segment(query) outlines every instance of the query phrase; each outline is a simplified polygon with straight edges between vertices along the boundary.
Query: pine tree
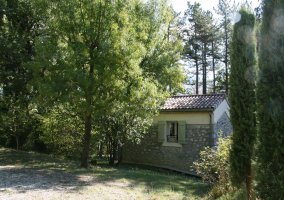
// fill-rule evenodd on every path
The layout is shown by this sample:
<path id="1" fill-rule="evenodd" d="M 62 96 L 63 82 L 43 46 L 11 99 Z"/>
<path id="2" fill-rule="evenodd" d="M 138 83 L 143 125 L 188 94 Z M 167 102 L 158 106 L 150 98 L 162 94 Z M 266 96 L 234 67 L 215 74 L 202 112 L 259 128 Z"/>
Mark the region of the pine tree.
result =
<path id="1" fill-rule="evenodd" d="M 255 20 L 254 15 L 243 9 L 240 10 L 241 19 L 234 27 L 231 48 L 231 69 L 230 82 L 231 90 L 230 88 L 229 98 L 231 106 L 231 119 L 233 127 L 233 132 L 232 141 L 233 139 L 232 148 L 230 154 L 230 159 L 233 185 L 240 186 L 244 183 L 246 184 L 247 193 L 248 199 L 251 199 L 252 185 L 252 176 L 251 165 L 255 140 L 256 131 L 255 126 L 256 122 L 255 117 L 255 83 L 253 74 L 256 63 L 256 56 L 255 54 L 256 48 L 254 36 L 254 30 Z"/>
<path id="2" fill-rule="evenodd" d="M 211 44 L 214 37 L 214 29 L 212 13 L 210 11 L 206 11 L 202 10 L 199 3 L 196 3 L 192 5 L 189 2 L 188 7 L 185 13 L 185 22 L 187 25 L 184 30 L 187 34 L 186 33 L 184 52 L 186 59 L 194 61 L 195 73 L 195 84 L 196 86 L 195 91 L 197 95 L 199 92 L 199 73 L 200 67 L 202 72 L 202 93 L 205 94 L 207 93 L 207 75 L 209 63 L 209 57 L 211 53 Z"/>
<path id="3" fill-rule="evenodd" d="M 203 89 L 202 88 L 203 94 L 207 94 L 207 80 L 208 62 L 208 58 L 207 58 L 209 55 L 211 44 L 213 36 L 213 22 L 212 13 L 209 11 L 207 11 L 203 13 L 201 24 L 202 24 L 200 38 L 200 40 L 202 44 L 202 65 L 203 85 L 202 83 Z"/>
<path id="4" fill-rule="evenodd" d="M 257 189 L 260 199 L 284 199 L 284 116 L 284 48 L 284 25 L 283 21 L 284 15 L 284 0 L 265 0 L 263 3 L 263 19 L 260 36 L 261 40 L 260 44 L 259 67 L 260 71 L 259 75 L 259 79 L 257 87 L 257 108 L 258 130 L 258 142 L 259 142 L 256 153 L 258 162 L 257 171 Z"/>
<path id="5" fill-rule="evenodd" d="M 199 40 L 200 28 L 199 22 L 201 18 L 202 12 L 202 8 L 201 10 L 200 4 L 196 3 L 192 5 L 188 2 L 188 8 L 185 12 L 185 17 L 184 21 L 185 24 L 189 23 L 190 27 L 190 28 L 187 27 L 182 31 L 186 33 L 186 38 L 183 39 L 185 40 L 184 53 L 186 59 L 191 60 L 194 62 L 195 72 L 195 93 L 199 95 L 199 73 L 201 61 L 201 48 L 202 48 Z"/>
<path id="6" fill-rule="evenodd" d="M 230 41 L 232 29 L 231 20 L 230 16 L 234 11 L 235 4 L 232 5 L 233 1 L 231 0 L 219 0 L 216 11 L 217 15 L 218 13 L 222 18 L 220 26 L 222 27 L 223 33 L 223 43 L 224 47 L 223 56 L 223 62 L 225 66 L 225 84 L 224 86 L 227 94 L 228 94 L 229 88 L 229 73 L 230 61 L 229 57 L 230 51 L 229 45 L 230 47 Z"/>
<path id="7" fill-rule="evenodd" d="M 212 92 L 215 93 L 217 92 L 216 84 L 217 82 L 216 76 L 217 74 L 218 66 L 217 68 L 219 61 L 220 63 L 221 55 L 221 44 L 220 46 L 221 39 L 220 35 L 221 37 L 220 31 L 218 26 L 214 24 L 212 28 L 212 33 L 211 48 L 209 54 L 210 52 L 212 66 L 211 67 L 213 76 L 212 85 Z"/>

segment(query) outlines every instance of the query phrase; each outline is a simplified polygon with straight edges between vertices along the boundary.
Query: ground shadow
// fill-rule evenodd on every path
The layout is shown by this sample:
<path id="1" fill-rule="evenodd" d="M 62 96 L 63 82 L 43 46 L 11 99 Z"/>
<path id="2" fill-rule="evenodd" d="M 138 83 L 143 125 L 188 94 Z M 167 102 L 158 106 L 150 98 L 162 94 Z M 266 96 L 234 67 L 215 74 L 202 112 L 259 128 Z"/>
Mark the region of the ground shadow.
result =
<path id="1" fill-rule="evenodd" d="M 85 180 L 81 177 L 75 174 L 69 173 L 59 170 L 38 169 L 30 168 L 8 167 L 2 167 L 0 170 L 0 180 L 1 178 L 0 186 L 0 190 L 11 189 L 16 190 L 19 192 L 26 192 L 29 190 L 46 190 L 50 189 L 55 190 L 65 190 L 76 191 L 85 186 L 89 185 L 91 182 L 89 179 Z"/>
<path id="2" fill-rule="evenodd" d="M 160 168 L 152 167 L 141 165 L 129 165 L 123 164 L 117 167 L 110 167 L 104 164 L 103 165 L 99 165 L 91 172 L 96 175 L 96 180 L 102 182 L 108 183 L 117 180 L 121 179 L 125 179 L 130 180 L 133 187 L 138 184 L 142 184 L 146 186 L 146 192 L 149 192 L 157 190 L 166 190 L 182 192 L 185 196 L 192 195 L 201 197 L 205 195 L 210 188 L 208 184 L 202 182 L 200 178 L 172 171 L 166 170 Z"/>
<path id="3" fill-rule="evenodd" d="M 69 168 L 76 168 L 78 165 L 78 163 L 57 157 L 53 156 L 54 155 L 41 154 L 33 152 L 15 151 L 17 150 L 10 149 L 0 148 L 0 166 L 11 165 L 20 165 L 26 167 L 44 169 L 42 168 L 51 169 L 56 169 L 61 170 Z"/>
<path id="4" fill-rule="evenodd" d="M 76 163 L 67 161 L 63 159 L 56 158 L 51 155 L 40 154 L 31 152 L 16 151 L 16 150 L 0 148 L 0 191 L 8 189 L 14 189 L 20 192 L 26 192 L 29 190 L 45 190 L 49 189 L 56 190 L 66 190 L 75 191 L 79 189 L 92 183 L 90 180 L 84 180 L 79 174 L 71 173 L 70 174 L 69 170 L 77 167 Z"/>

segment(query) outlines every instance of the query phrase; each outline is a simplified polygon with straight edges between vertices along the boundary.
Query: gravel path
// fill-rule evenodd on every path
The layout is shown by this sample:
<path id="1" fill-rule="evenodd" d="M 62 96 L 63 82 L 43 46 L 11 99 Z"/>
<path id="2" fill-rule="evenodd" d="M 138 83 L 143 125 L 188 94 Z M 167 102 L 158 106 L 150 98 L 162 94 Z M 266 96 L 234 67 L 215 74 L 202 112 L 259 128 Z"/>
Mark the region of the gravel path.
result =
<path id="1" fill-rule="evenodd" d="M 139 188 L 135 188 L 132 184 L 125 180 L 99 182 L 93 175 L 79 175 L 56 170 L 24 168 L 25 167 L 8 165 L 6 166 L 0 166 L 0 200 L 64 200 L 73 199 L 77 200 L 106 199 L 114 200 L 112 199 L 150 199 L 152 198 L 142 195 L 144 191 L 139 191 Z"/>

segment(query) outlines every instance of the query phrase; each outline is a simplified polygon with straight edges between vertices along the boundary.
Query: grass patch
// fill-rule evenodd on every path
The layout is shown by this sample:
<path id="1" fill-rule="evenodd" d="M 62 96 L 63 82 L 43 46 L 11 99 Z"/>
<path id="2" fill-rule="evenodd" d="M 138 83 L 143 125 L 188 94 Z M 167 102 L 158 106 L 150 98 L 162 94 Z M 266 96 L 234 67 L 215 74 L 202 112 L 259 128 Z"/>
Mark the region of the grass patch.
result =
<path id="1" fill-rule="evenodd" d="M 103 191 L 105 190 L 105 195 L 111 194 L 113 190 L 118 190 L 124 194 L 122 195 L 135 195 L 135 199 L 202 199 L 210 187 L 196 178 L 168 171 L 159 171 L 155 168 L 148 168 L 132 165 L 122 165 L 118 167 L 110 167 L 104 164 L 98 165 L 89 169 L 83 169 L 78 167 L 79 163 L 65 159 L 55 158 L 53 156 L 31 152 L 24 152 L 1 148 L 0 151 L 0 166 L 16 166 L 23 169 L 40 170 L 47 170 L 50 172 L 56 171 L 56 177 L 60 174 L 69 174 L 66 176 L 73 177 L 73 183 L 80 192 L 82 194 L 92 194 L 100 193 L 100 195 L 104 195 Z M 76 180 L 79 180 L 81 176 L 88 176 L 93 178 L 93 181 L 87 182 L 82 186 L 78 187 L 77 186 Z M 64 187 L 64 185 L 60 185 L 62 181 L 57 183 L 58 186 Z M 56 185 L 51 183 L 50 185 Z"/>

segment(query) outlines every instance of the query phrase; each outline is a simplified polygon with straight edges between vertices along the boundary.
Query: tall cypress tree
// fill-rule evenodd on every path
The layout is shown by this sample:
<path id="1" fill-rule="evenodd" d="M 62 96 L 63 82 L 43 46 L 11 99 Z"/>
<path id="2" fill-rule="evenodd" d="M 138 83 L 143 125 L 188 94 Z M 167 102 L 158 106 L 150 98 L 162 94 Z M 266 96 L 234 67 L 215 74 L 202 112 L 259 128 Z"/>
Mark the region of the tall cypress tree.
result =
<path id="1" fill-rule="evenodd" d="M 256 58 L 255 54 L 256 48 L 254 36 L 254 31 L 255 19 L 254 15 L 242 8 L 239 13 L 241 14 L 241 19 L 234 27 L 231 48 L 231 71 L 230 82 L 231 90 L 230 88 L 229 98 L 231 105 L 231 117 L 233 128 L 233 132 L 232 141 L 233 139 L 232 148 L 230 154 L 230 158 L 232 177 L 232 183 L 237 186 L 241 186 L 245 182 L 247 193 L 247 199 L 251 199 L 252 183 L 252 177 L 251 164 L 256 134 L 255 123 L 256 125 L 255 114 L 255 94 L 254 67 L 256 64 Z"/>
<path id="2" fill-rule="evenodd" d="M 258 138 L 259 142 L 257 150 L 258 165 L 257 170 L 257 190 L 261 199 L 284 199 L 284 116 L 284 44 L 284 24 L 283 20 L 284 16 L 284 0 L 263 0 L 263 20 L 261 30 L 260 54 L 259 59 L 260 76 L 257 87 L 257 116 L 259 124 L 258 125 Z"/>

